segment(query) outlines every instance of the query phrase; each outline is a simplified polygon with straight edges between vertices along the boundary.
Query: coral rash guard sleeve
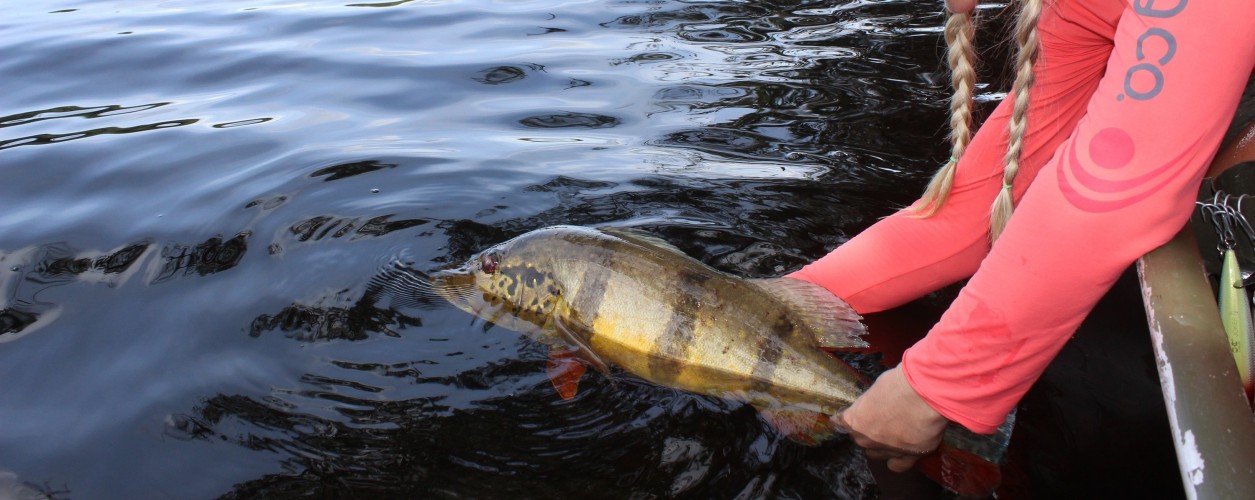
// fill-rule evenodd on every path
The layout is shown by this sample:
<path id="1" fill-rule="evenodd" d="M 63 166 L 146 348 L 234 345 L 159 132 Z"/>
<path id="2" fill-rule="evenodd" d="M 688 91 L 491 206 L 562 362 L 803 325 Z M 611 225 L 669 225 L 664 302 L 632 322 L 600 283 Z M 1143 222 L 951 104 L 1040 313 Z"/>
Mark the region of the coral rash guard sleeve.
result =
<path id="1" fill-rule="evenodd" d="M 1214 155 L 1255 65 L 1255 32 L 1249 24 L 1255 16 L 1255 1 L 1168 1 L 1134 0 L 1119 19 L 1107 68 L 1074 132 L 1058 149 L 1027 190 L 1006 229 L 959 296 L 928 335 L 904 354 L 903 367 L 908 380 L 920 395 L 944 416 L 977 432 L 994 431 L 1114 281 L 1137 258 L 1169 240 L 1189 219 L 1202 175 Z"/>
<path id="2" fill-rule="evenodd" d="M 1002 101 L 977 132 L 956 168 L 954 185 L 948 200 L 935 215 L 923 219 L 908 209 L 885 218 L 814 262 L 789 276 L 822 285 L 864 314 L 896 307 L 942 287 L 972 276 L 990 249 L 988 233 L 990 204 L 1001 188 L 1008 124 L 1014 98 Z M 1119 0 L 1092 2 L 1060 0 L 1043 12 L 1038 24 L 1041 41 L 1028 119 L 1030 130 L 1025 139 L 1014 190 L 1017 200 L 1059 145 L 1069 136 L 1086 110 L 1088 99 L 1097 86 L 1112 50 L 1112 38 L 1124 6 Z"/>
<path id="3" fill-rule="evenodd" d="M 863 313 L 891 308 L 971 275 L 971 280 L 927 336 L 904 354 L 902 368 L 912 387 L 938 412 L 976 432 L 992 432 L 1037 378 L 1091 309 L 1125 269 L 1140 256 L 1169 240 L 1183 225 L 1191 213 L 1201 176 L 1216 151 L 1255 63 L 1254 2 L 1247 0 L 1165 0 L 1099 1 L 1059 0 L 1047 3 L 1039 23 L 1041 41 L 1028 120 L 1029 129 L 1015 186 L 1016 211 L 995 246 L 987 239 L 989 208 L 1000 187 L 1011 98 L 1005 99 L 978 132 L 959 164 L 950 198 L 936 215 L 923 219 L 904 211 L 882 220 L 821 259 L 790 276 L 822 285 Z"/>

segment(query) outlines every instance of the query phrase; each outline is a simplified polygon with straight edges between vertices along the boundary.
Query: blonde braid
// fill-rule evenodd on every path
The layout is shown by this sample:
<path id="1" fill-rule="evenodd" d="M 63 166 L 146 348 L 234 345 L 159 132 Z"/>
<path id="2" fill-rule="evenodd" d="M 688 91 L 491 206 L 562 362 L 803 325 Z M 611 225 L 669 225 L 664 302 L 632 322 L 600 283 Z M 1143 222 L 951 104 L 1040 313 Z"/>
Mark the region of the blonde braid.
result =
<path id="1" fill-rule="evenodd" d="M 921 217 L 929 217 L 936 214 L 948 197 L 952 188 L 957 164 L 972 137 L 972 113 L 974 104 L 974 90 L 977 77 L 974 65 L 976 60 L 973 40 L 975 31 L 972 15 L 968 13 L 950 13 L 944 31 L 948 53 L 947 57 L 951 72 L 951 85 L 955 89 L 950 101 L 951 118 L 950 123 L 951 158 L 933 177 L 920 200 L 912 207 Z"/>
<path id="2" fill-rule="evenodd" d="M 996 240 L 1005 227 L 1013 211 L 1013 184 L 1019 169 L 1027 128 L 1027 117 L 1030 101 L 1030 90 L 1034 83 L 1034 65 L 1037 57 L 1039 46 L 1037 23 L 1042 7 L 1042 0 L 1023 0 L 1016 27 L 1016 37 L 1018 48 L 1015 83 L 1013 84 L 1014 104 L 1009 124 L 1008 148 L 1004 157 L 1003 186 L 991 207 L 990 234 L 991 241 Z"/>

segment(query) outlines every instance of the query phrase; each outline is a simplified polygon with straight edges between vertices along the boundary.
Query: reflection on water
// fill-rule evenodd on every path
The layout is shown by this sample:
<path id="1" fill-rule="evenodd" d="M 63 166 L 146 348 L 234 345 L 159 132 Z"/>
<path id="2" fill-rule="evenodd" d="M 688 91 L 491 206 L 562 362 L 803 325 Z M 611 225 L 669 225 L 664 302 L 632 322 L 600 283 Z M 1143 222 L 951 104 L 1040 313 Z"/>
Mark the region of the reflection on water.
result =
<path id="1" fill-rule="evenodd" d="M 203 276 L 227 270 L 235 267 L 243 257 L 247 249 L 246 240 L 251 234 L 244 232 L 224 241 L 222 237 L 216 236 L 194 246 L 172 245 L 162 249 L 161 256 L 163 263 L 156 277 L 151 280 L 152 283 L 163 283 L 181 275 L 186 276 L 193 273 Z"/>
<path id="2" fill-rule="evenodd" d="M 298 241 L 320 240 L 326 237 L 341 238 L 351 233 L 353 238 L 360 236 L 382 236 L 391 232 L 429 223 L 429 220 L 422 219 L 388 220 L 396 215 L 391 214 L 373 217 L 364 221 L 360 217 L 342 218 L 331 216 L 318 216 L 298 222 L 289 228 L 290 232 L 295 235 Z"/>
<path id="3" fill-rule="evenodd" d="M 17 334 L 34 324 L 44 312 L 59 308 L 54 304 L 41 301 L 37 298 L 46 289 L 68 285 L 74 282 L 101 283 L 113 288 L 122 285 L 133 273 L 128 271 L 154 246 L 151 242 L 132 244 L 112 252 L 101 254 L 84 253 L 60 243 L 0 255 L 0 260 L 10 265 L 3 282 L 9 303 L 0 314 L 0 342 L 15 339 Z M 157 284 L 194 273 L 203 276 L 231 269 L 239 263 L 247 249 L 246 241 L 249 235 L 246 231 L 226 241 L 218 235 L 196 245 L 169 244 L 160 248 L 159 257 L 149 264 L 151 268 L 146 274 L 149 284 Z"/>
<path id="4" fill-rule="evenodd" d="M 194 119 L 188 119 L 151 123 L 129 127 L 107 127 L 62 134 L 42 134 L 8 140 L 0 141 L 0 149 L 31 145 L 44 145 L 108 134 L 127 134 L 190 125 L 199 121 Z"/>
<path id="5" fill-rule="evenodd" d="M 87 108 L 75 106 L 66 106 L 12 115 L 0 118 L 0 127 L 8 127 L 32 123 L 40 121 L 61 118 L 84 118 L 88 119 L 116 115 L 139 112 L 171 104 L 168 101 L 136 106 L 128 106 L 112 105 Z"/>
<path id="6" fill-rule="evenodd" d="M 474 80 L 484 84 L 495 85 L 510 83 L 520 80 L 526 77 L 526 71 L 520 68 L 512 66 L 501 66 L 485 70 L 481 72 L 482 76 L 474 78 Z M 534 71 L 543 71 L 543 66 L 537 65 L 529 65 L 529 68 Z"/>
<path id="7" fill-rule="evenodd" d="M 520 120 L 521 125 L 534 128 L 556 128 L 573 127 L 600 128 L 613 127 L 619 124 L 620 120 L 614 117 L 585 113 L 565 113 L 561 114 L 530 117 Z"/>
<path id="8" fill-rule="evenodd" d="M 0 457 L 0 479 L 83 498 L 361 496 L 512 498 L 869 498 L 878 493 L 859 453 L 844 439 L 811 449 L 784 440 L 745 405 L 660 388 L 621 373 L 587 375 L 575 400 L 562 401 L 546 379 L 544 347 L 461 313 L 378 288 L 371 280 L 390 261 L 425 270 L 451 264 L 520 233 L 555 224 L 632 226 L 650 230 L 713 267 L 749 277 L 777 276 L 811 261 L 914 197 L 945 153 L 945 89 L 939 60 L 941 4 L 906 0 L 763 2 L 572 0 L 397 2 L 60 2 L 14 4 L 0 20 L 0 72 L 8 77 L 0 108 L 0 423 Z M 1146 477 L 1173 478 L 1154 462 L 1110 481 L 1169 491 Z M 853 356 L 850 360 L 868 374 L 877 371 L 878 357 Z M 902 330 L 921 333 L 928 323 L 907 313 Z M 981 90 L 985 107 L 1001 98 L 996 84 Z"/>
<path id="9" fill-rule="evenodd" d="M 4 279 L 0 281 L 6 301 L 5 307 L 0 311 L 0 343 L 15 340 L 37 324 L 42 316 L 49 322 L 61 306 L 39 299 L 40 294 L 47 289 L 66 285 L 72 282 L 103 283 L 109 286 L 116 286 L 129 277 L 128 271 L 150 247 L 150 243 L 135 243 L 106 254 L 93 254 L 80 252 L 61 242 L 50 245 L 8 253 L 0 253 L 0 259 L 8 268 L 2 271 Z"/>
<path id="10" fill-rule="evenodd" d="M 331 181 L 371 172 L 388 168 L 395 168 L 399 165 L 391 163 L 385 163 L 375 160 L 368 160 L 335 165 L 319 169 L 310 174 L 311 177 L 320 177 L 325 176 L 324 181 Z"/>
<path id="11" fill-rule="evenodd" d="M 263 313 L 252 321 L 249 331 L 250 336 L 257 337 L 268 331 L 282 331 L 286 337 L 308 342 L 335 340 L 365 340 L 372 332 L 400 338 L 399 329 L 422 326 L 422 319 L 415 315 L 403 313 L 392 307 L 377 307 L 380 298 L 402 303 L 413 302 L 411 297 L 381 297 L 384 291 L 375 286 L 367 286 L 361 297 L 355 298 L 344 292 L 337 293 L 332 303 L 352 302 L 350 306 L 293 304 L 272 315 Z"/>

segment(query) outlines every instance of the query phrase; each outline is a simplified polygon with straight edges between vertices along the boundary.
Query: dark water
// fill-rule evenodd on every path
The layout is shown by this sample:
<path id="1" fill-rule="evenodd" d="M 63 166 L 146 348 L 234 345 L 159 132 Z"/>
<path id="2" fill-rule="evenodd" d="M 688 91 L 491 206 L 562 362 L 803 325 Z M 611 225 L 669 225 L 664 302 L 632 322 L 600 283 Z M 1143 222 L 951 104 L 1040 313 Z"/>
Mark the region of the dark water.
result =
<path id="1" fill-rule="evenodd" d="M 364 293 L 368 280 L 390 259 L 436 268 L 521 232 L 553 224 L 630 225 L 652 230 L 713 267 L 748 276 L 775 276 L 812 260 L 914 197 L 945 152 L 939 2 L 717 2 L 656 0 L 312 2 L 68 1 L 12 3 L 0 19 L 0 372 L 0 469 L 64 498 L 143 498 L 403 496 L 430 498 L 663 498 L 867 498 L 879 491 L 858 452 L 844 441 L 812 449 L 788 443 L 741 404 L 680 393 L 628 377 L 587 376 L 575 400 L 560 401 L 544 375 L 544 348 L 450 308 L 414 311 L 375 302 Z M 1151 365 L 1136 378 L 1139 414 L 1113 419 L 1107 409 L 1086 410 L 1120 435 L 1129 420 L 1151 422 L 1135 435 L 1163 435 L 1128 477 L 1102 463 L 1074 472 L 1078 446 L 1124 453 L 1129 445 L 1082 434 L 1058 408 L 1077 408 L 1061 395 L 1078 385 L 1050 382 L 1092 372 L 1062 365 L 1025 402 L 1026 454 L 1055 449 L 1059 459 L 1023 458 L 1025 480 L 1036 492 L 1099 491 L 1090 484 L 1176 484 Z M 944 303 L 944 294 L 875 321 L 918 334 Z M 1143 343 L 1144 323 L 1135 303 L 1112 309 L 1107 326 Z M 1061 434 L 1089 445 L 1051 448 Z"/>

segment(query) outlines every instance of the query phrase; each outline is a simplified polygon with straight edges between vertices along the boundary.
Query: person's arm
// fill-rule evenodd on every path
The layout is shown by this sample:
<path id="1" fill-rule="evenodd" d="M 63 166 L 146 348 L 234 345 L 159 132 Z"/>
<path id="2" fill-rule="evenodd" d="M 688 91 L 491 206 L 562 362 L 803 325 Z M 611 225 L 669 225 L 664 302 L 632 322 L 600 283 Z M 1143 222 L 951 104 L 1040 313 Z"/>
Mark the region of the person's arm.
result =
<path id="1" fill-rule="evenodd" d="M 992 432 L 1016 403 L 1115 280 L 1137 258 L 1170 239 L 1190 217 L 1203 172 L 1216 151 L 1255 63 L 1255 34 L 1248 22 L 1255 14 L 1255 3 L 1240 0 L 1221 2 L 1134 2 L 1120 21 L 1109 67 L 1074 134 L 1067 140 L 1029 188 L 1005 232 L 966 287 L 929 335 L 904 355 L 904 374 L 921 396 L 945 416 L 978 432 Z"/>
<path id="2" fill-rule="evenodd" d="M 1115 48 L 1104 77 L 1090 100 L 1086 116 L 1031 185 L 1004 232 L 967 286 L 927 337 L 905 353 L 902 365 L 887 376 L 904 378 L 910 385 L 877 382 L 842 418 L 870 443 L 930 442 L 917 434 L 935 432 L 935 418 L 925 414 L 916 423 L 892 419 L 896 403 L 907 409 L 919 398 L 946 418 L 977 432 L 992 432 L 1037 378 L 1097 301 L 1136 258 L 1168 240 L 1188 220 L 1203 171 L 1214 154 L 1255 62 L 1255 31 L 1248 27 L 1255 5 L 1247 0 L 1199 2 L 1154 2 L 1139 0 L 1130 5 L 1117 27 Z M 900 458 L 897 469 L 915 462 L 909 457 Z"/>
<path id="3" fill-rule="evenodd" d="M 983 123 L 957 165 L 951 196 L 934 216 L 923 218 L 909 208 L 887 217 L 809 265 L 789 276 L 823 286 L 864 314 L 896 307 L 947 285 L 972 276 L 989 251 L 989 216 L 991 203 L 1002 186 L 1003 157 L 1007 149 L 1007 130 L 1013 99 L 1005 99 Z M 1112 47 L 1112 38 L 1122 7 L 1117 1 L 1088 5 L 1081 2 L 1062 2 L 1043 13 L 1038 25 L 1042 44 L 1038 59 L 1036 81 L 1031 93 L 1030 130 L 1025 142 L 1014 192 L 1020 198 L 1030 182 L 1079 122 L 1102 75 Z"/>

